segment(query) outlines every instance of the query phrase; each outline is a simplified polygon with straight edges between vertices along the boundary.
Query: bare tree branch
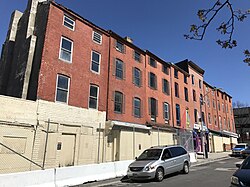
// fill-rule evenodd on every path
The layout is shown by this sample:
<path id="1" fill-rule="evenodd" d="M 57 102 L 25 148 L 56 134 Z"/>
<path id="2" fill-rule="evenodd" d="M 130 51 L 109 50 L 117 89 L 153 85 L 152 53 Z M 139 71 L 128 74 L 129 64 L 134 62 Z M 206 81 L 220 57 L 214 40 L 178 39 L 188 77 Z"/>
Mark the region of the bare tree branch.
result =
<path id="1" fill-rule="evenodd" d="M 226 36 L 226 40 L 223 40 L 219 39 L 215 42 L 223 48 L 227 48 L 232 49 L 232 48 L 237 46 L 237 41 L 233 39 L 233 35 L 235 30 L 235 20 L 239 21 L 240 22 L 244 21 L 250 13 L 250 10 L 245 11 L 239 10 L 235 10 L 231 2 L 231 0 L 225 0 L 224 3 L 221 3 L 221 0 L 217 0 L 211 8 L 198 10 L 197 15 L 199 19 L 203 22 L 199 25 L 193 24 L 190 27 L 190 34 L 186 34 L 183 36 L 187 39 L 198 40 L 203 40 L 205 36 L 208 27 L 211 23 L 216 17 L 220 11 L 224 8 L 229 11 L 230 15 L 227 21 L 222 22 L 216 29 L 221 34 Z M 244 62 L 248 64 L 250 67 L 250 53 L 247 49 L 244 52 L 245 57 Z"/>

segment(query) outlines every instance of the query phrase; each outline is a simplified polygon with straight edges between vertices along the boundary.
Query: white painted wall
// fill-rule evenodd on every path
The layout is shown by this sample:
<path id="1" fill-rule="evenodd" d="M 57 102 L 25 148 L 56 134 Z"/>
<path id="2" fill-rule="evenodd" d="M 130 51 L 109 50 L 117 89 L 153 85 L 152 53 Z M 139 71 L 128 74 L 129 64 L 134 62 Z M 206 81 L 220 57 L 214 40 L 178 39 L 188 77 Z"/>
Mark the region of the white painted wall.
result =
<path id="1" fill-rule="evenodd" d="M 33 124 L 37 124 L 37 119 L 36 115 L 37 107 L 37 103 L 33 101 L 24 100 L 24 99 L 10 97 L 4 96 L 0 96 L 0 120 L 3 121 L 7 121 L 11 123 L 15 123 L 16 122 L 20 123 Z"/>
<path id="2" fill-rule="evenodd" d="M 48 169 L 46 170 L 42 170 L 23 172 L 19 173 L 5 174 L 1 174 L 0 177 L 0 187 L 15 187 L 32 186 L 36 186 L 34 185 L 41 186 L 54 187 L 54 169 Z"/>
<path id="3" fill-rule="evenodd" d="M 127 171 L 128 166 L 133 160 L 128 160 L 126 161 L 110 162 L 108 163 L 94 164 L 78 166 L 59 168 L 43 170 L 9 174 L 4 174 L 0 175 L 0 187 L 14 187 L 12 186 L 19 187 L 27 186 L 38 187 L 50 187 L 55 186 L 59 187 L 71 185 L 75 185 L 85 183 L 91 181 L 97 181 L 112 178 L 118 177 L 125 176 Z"/>

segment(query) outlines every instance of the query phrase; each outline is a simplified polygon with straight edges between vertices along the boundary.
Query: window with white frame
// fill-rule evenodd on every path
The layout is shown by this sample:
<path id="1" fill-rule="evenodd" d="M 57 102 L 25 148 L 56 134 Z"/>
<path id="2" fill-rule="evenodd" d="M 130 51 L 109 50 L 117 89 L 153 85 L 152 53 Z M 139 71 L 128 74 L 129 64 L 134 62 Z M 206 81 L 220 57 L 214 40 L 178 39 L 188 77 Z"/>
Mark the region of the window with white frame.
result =
<path id="1" fill-rule="evenodd" d="M 62 37 L 61 40 L 60 52 L 60 56 L 59 58 L 64 61 L 69 62 L 71 63 L 72 61 L 72 57 L 73 45 L 73 41 L 70 40 L 64 37 Z"/>
<path id="2" fill-rule="evenodd" d="M 166 102 L 164 102 L 163 105 L 163 111 L 165 122 L 169 120 L 169 104 Z"/>
<path id="3" fill-rule="evenodd" d="M 58 74 L 57 77 L 56 95 L 56 101 L 60 102 L 67 103 L 68 101 L 69 90 L 70 78 L 66 76 Z"/>
<path id="4" fill-rule="evenodd" d="M 102 44 L 102 35 L 99 33 L 95 31 L 93 31 L 93 33 L 92 40 L 97 43 L 100 44 Z"/>
<path id="5" fill-rule="evenodd" d="M 92 51 L 92 58 L 91 62 L 92 60 L 91 66 L 91 70 L 97 73 L 101 72 L 100 71 L 100 65 L 101 55 L 98 53 L 94 51 Z"/>
<path id="6" fill-rule="evenodd" d="M 72 30 L 74 30 L 75 24 L 75 20 L 68 16 L 69 15 L 64 15 L 63 25 Z"/>
<path id="7" fill-rule="evenodd" d="M 98 109 L 98 101 L 99 91 L 99 87 L 95 85 L 90 85 L 89 101 L 89 108 L 96 109 Z"/>

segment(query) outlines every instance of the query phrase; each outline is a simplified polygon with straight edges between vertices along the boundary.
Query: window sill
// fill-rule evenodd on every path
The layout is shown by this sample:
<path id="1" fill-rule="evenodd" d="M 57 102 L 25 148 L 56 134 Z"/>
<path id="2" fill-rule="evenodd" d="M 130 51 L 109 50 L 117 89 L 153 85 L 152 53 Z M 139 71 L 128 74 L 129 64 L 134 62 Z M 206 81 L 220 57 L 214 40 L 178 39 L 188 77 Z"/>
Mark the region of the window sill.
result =
<path id="1" fill-rule="evenodd" d="M 125 80 L 124 78 L 120 78 L 114 75 L 117 80 L 122 80 L 120 81 Z"/>
<path id="2" fill-rule="evenodd" d="M 72 64 L 72 60 L 70 61 L 68 61 L 64 59 L 59 58 L 59 60 L 60 60 L 66 63 L 71 64 Z"/>
<path id="3" fill-rule="evenodd" d="M 55 99 L 55 103 L 60 104 L 68 105 L 68 101 L 66 102 L 56 101 Z"/>
<path id="4" fill-rule="evenodd" d="M 99 109 L 97 108 L 90 108 L 90 107 L 87 109 L 97 111 Z"/>
<path id="5" fill-rule="evenodd" d="M 95 42 L 97 41 L 92 40 L 95 44 L 102 45 L 102 41 L 101 43 Z"/>
<path id="6" fill-rule="evenodd" d="M 170 94 L 166 92 L 162 92 L 166 95 L 169 96 Z"/>
<path id="7" fill-rule="evenodd" d="M 90 69 L 91 72 L 97 75 L 100 75 L 100 71 L 98 72 L 91 70 Z"/>
<path id="8" fill-rule="evenodd" d="M 115 114 L 124 114 L 122 112 L 114 111 Z"/>
<path id="9" fill-rule="evenodd" d="M 157 90 L 158 89 L 150 86 L 148 87 L 153 90 Z"/>

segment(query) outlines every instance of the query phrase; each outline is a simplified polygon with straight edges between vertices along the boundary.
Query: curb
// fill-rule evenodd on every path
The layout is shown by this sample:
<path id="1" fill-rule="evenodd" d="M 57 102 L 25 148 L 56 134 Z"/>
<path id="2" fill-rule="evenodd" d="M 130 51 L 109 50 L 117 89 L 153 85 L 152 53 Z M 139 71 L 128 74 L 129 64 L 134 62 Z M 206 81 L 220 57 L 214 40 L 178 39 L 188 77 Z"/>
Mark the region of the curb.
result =
<path id="1" fill-rule="evenodd" d="M 204 165 L 214 162 L 224 160 L 232 158 L 228 156 L 226 156 L 224 157 L 216 158 L 208 160 L 205 160 L 200 162 L 192 163 L 190 167 L 201 166 L 199 165 Z"/>

